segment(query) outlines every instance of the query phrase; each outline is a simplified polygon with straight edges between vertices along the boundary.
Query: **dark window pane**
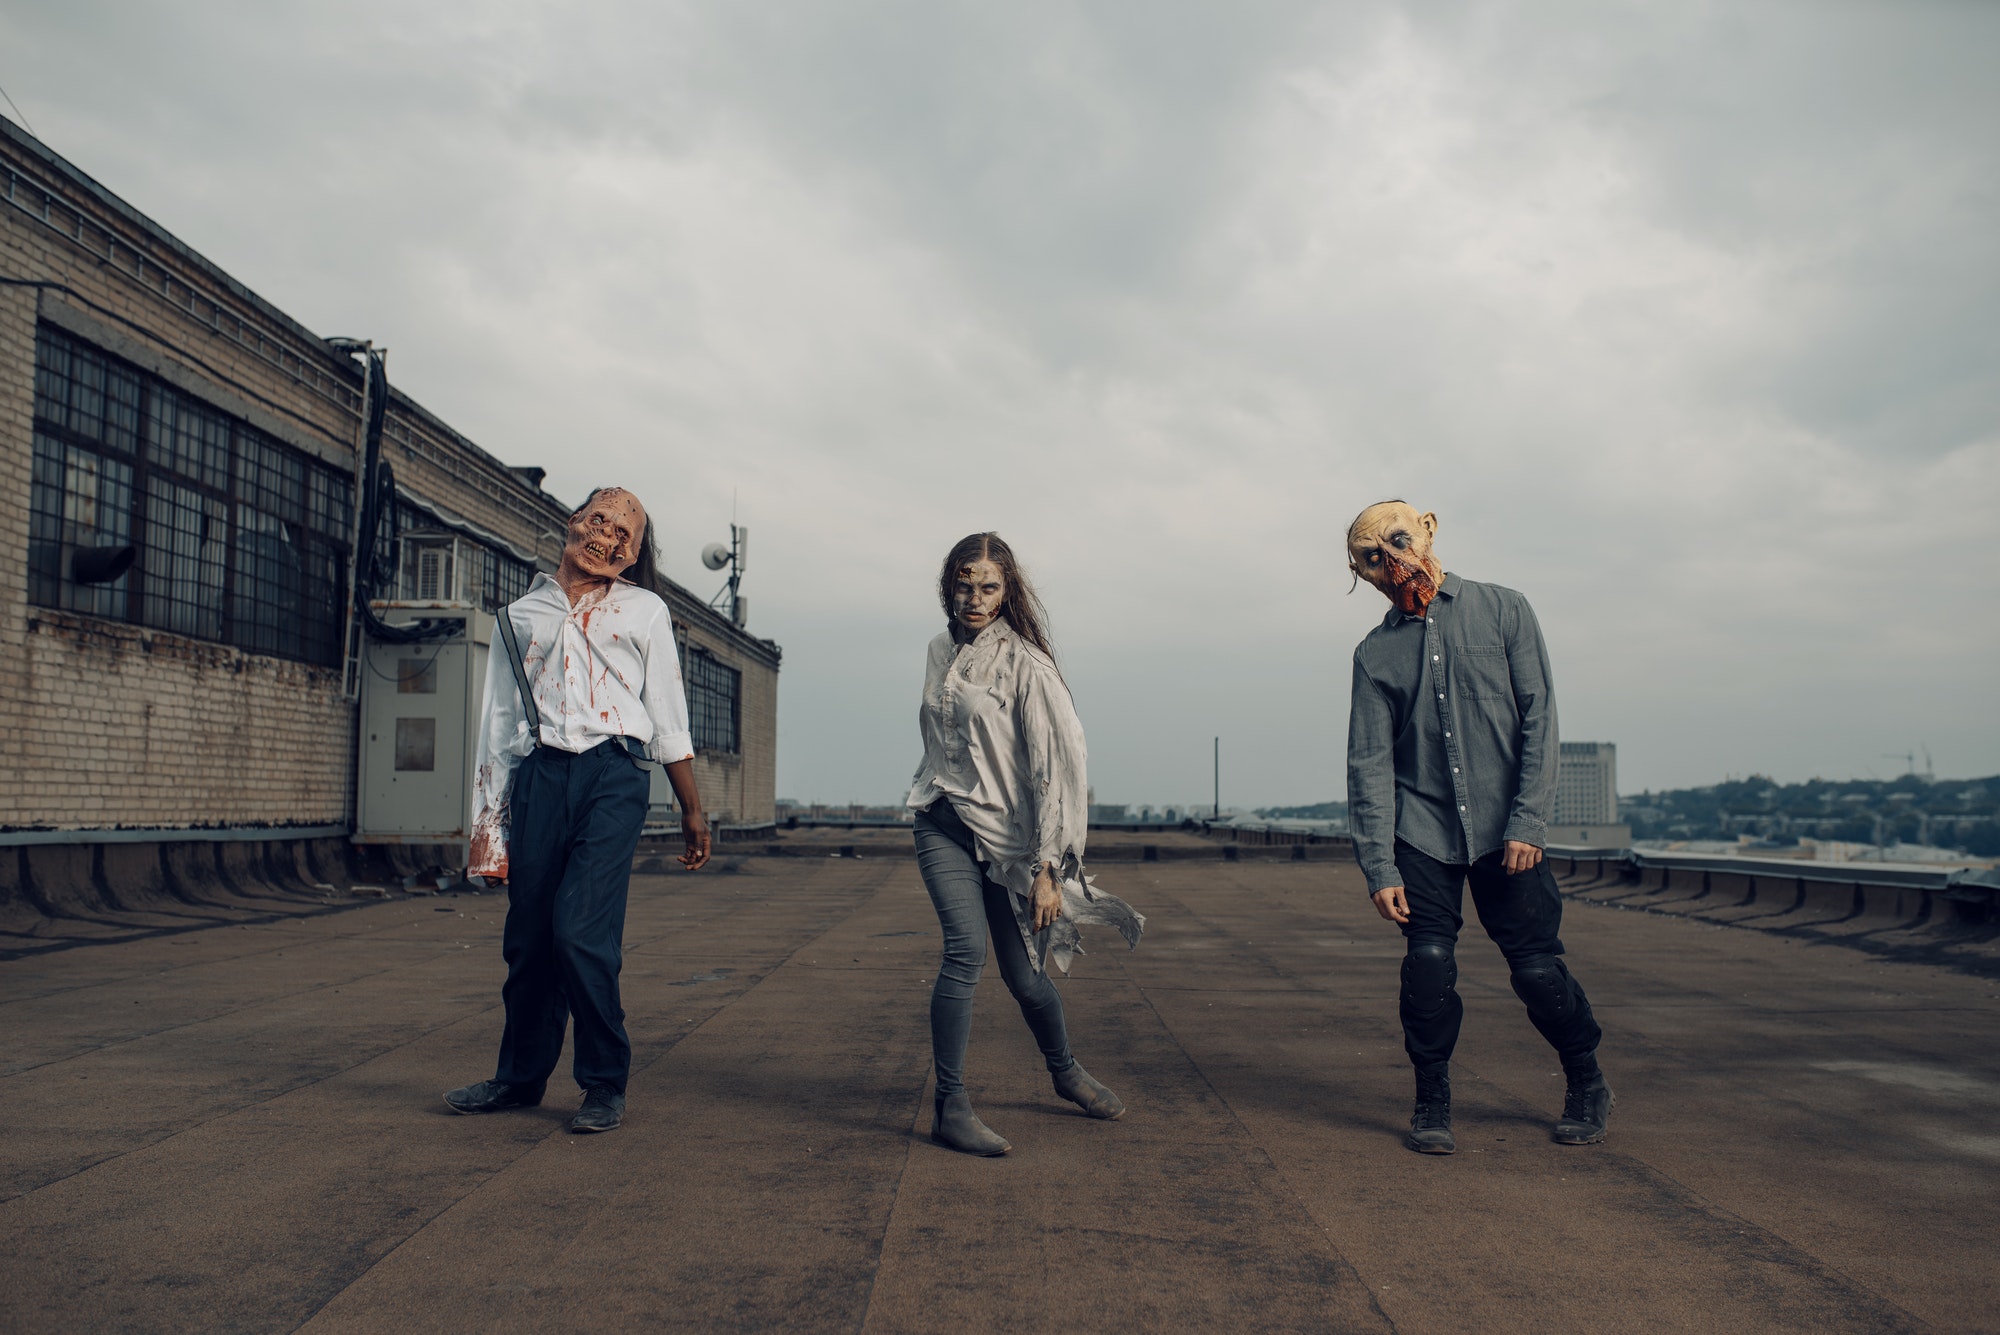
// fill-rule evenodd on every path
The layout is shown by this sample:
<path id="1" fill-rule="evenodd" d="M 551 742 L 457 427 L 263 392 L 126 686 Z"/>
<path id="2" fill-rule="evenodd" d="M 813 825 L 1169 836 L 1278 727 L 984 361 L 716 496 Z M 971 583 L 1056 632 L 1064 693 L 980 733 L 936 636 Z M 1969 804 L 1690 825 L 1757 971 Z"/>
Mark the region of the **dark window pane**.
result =
<path id="1" fill-rule="evenodd" d="M 282 653 L 297 639 L 304 610 L 301 595 L 304 582 L 303 560 L 289 528 L 280 520 L 241 503 L 237 506 L 232 598 L 229 607 L 234 643 L 257 652 Z"/>
<path id="2" fill-rule="evenodd" d="M 740 745 L 739 718 L 740 674 L 703 649 L 687 649 L 683 655 L 683 676 L 686 687 L 693 743 L 697 751 L 738 752 Z"/>
<path id="3" fill-rule="evenodd" d="M 159 628 L 205 639 L 221 639 L 227 535 L 227 504 L 192 488 L 156 476 L 151 482 L 147 502 L 144 598 L 144 621 Z"/>
<path id="4" fill-rule="evenodd" d="M 62 442 L 38 430 L 35 434 L 30 506 L 30 597 L 39 604 L 121 619 L 126 614 L 129 573 L 107 583 L 81 584 L 73 579 L 76 553 L 126 546 L 130 539 L 133 473 L 129 464 Z"/>
<path id="5" fill-rule="evenodd" d="M 58 329 L 37 328 L 34 458 L 30 503 L 29 596 L 35 603 L 127 619 L 202 638 L 225 640 L 246 649 L 329 664 L 339 662 L 353 485 L 345 470 L 326 466 Z M 76 580 L 76 553 L 128 545 L 142 507 L 146 534 L 134 569 L 114 581 L 87 585 Z M 147 465 L 142 495 L 135 463 L 142 448 Z"/>
<path id="6" fill-rule="evenodd" d="M 121 365 L 108 366 L 105 392 L 103 440 L 107 445 L 127 454 L 136 453 L 137 447 L 142 382 L 138 374 Z"/>
<path id="7" fill-rule="evenodd" d="M 66 425 L 72 431 L 93 441 L 101 440 L 104 391 L 105 367 L 100 356 L 78 350 L 73 356 L 69 392 L 69 413 Z"/>
<path id="8" fill-rule="evenodd" d="M 72 354 L 67 343 L 45 329 L 38 332 L 35 414 L 38 418 L 58 427 L 67 426 L 68 379 Z"/>

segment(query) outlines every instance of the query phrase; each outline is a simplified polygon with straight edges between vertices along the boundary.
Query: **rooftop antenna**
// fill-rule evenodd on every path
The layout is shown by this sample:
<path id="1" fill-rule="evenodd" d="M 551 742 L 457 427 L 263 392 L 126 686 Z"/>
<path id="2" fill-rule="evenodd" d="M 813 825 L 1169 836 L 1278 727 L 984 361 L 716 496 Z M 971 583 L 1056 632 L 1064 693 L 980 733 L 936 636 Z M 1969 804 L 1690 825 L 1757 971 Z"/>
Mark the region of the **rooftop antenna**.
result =
<path id="1" fill-rule="evenodd" d="M 732 519 L 730 544 L 710 543 L 703 550 L 701 556 L 704 566 L 711 571 L 730 570 L 725 585 L 710 601 L 709 607 L 721 609 L 726 602 L 726 615 L 739 629 L 747 624 L 747 601 L 740 592 L 740 581 L 745 566 L 747 546 L 747 526 L 737 525 Z"/>

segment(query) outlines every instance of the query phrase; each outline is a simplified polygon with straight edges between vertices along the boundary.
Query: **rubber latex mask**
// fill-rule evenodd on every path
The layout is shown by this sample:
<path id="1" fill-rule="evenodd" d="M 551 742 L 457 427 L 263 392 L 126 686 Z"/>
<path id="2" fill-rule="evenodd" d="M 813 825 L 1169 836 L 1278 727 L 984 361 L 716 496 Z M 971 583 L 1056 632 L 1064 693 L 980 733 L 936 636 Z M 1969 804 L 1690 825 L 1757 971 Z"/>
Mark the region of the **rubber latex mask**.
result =
<path id="1" fill-rule="evenodd" d="M 647 520 L 644 508 L 634 495 L 620 488 L 602 488 L 570 520 L 561 564 L 585 580 L 610 581 L 621 577 L 637 559 Z"/>
<path id="2" fill-rule="evenodd" d="M 1439 523 L 1434 513 L 1420 513 L 1405 502 L 1391 501 L 1369 506 L 1353 521 L 1347 537 L 1350 568 L 1356 577 L 1373 585 L 1406 615 L 1421 615 L 1439 590 L 1445 571 L 1434 555 L 1433 540 Z"/>

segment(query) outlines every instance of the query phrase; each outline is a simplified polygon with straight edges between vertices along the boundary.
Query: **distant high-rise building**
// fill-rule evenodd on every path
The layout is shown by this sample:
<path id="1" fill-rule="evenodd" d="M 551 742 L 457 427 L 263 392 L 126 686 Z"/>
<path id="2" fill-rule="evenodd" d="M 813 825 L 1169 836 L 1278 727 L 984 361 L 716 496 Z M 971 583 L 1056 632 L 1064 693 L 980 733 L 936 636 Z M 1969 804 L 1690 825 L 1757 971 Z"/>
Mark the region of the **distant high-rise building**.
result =
<path id="1" fill-rule="evenodd" d="M 1601 742 L 1564 742 L 1560 743 L 1557 793 L 1550 825 L 1571 826 L 1606 825 L 1617 823 L 1616 744 Z"/>

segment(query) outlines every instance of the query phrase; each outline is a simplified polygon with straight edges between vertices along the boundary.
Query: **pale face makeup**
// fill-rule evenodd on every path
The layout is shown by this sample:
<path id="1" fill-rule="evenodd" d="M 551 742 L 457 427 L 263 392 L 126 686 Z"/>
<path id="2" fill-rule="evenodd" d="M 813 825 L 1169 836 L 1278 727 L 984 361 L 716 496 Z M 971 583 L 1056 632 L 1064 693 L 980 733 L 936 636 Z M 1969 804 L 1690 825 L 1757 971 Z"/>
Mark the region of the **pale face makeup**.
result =
<path id="1" fill-rule="evenodd" d="M 590 503 L 570 520 L 562 564 L 583 579 L 616 580 L 636 559 L 647 521 L 644 509 L 636 497 L 623 489 L 607 488 L 591 499 Z"/>
<path id="2" fill-rule="evenodd" d="M 997 618 L 1006 594 L 1004 578 L 998 564 L 988 559 L 978 559 L 960 568 L 954 581 L 952 599 L 954 619 L 968 637 L 978 634 Z"/>

